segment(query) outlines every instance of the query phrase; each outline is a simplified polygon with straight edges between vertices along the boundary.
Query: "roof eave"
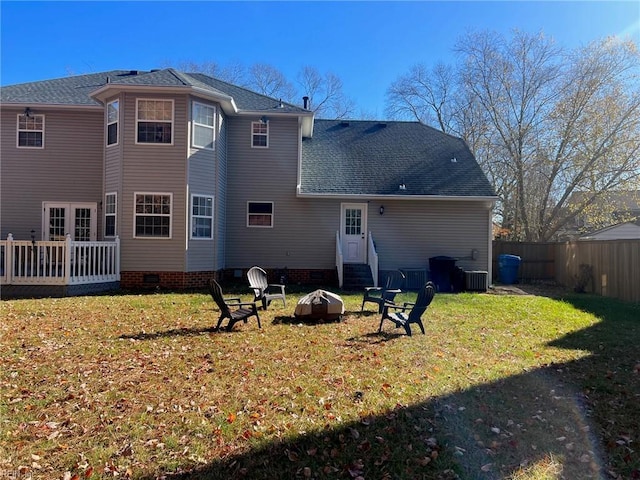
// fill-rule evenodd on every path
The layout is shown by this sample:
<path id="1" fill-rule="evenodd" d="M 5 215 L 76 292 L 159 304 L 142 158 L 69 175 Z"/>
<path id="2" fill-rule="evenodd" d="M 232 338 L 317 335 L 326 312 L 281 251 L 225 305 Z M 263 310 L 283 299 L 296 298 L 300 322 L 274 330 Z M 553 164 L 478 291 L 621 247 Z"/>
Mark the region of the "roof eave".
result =
<path id="1" fill-rule="evenodd" d="M 28 102 L 20 101 L 22 102 L 0 102 L 0 108 L 13 109 L 23 109 L 29 107 L 33 110 L 36 109 L 52 110 L 65 109 L 69 110 L 71 109 L 75 110 L 80 109 L 85 110 L 104 111 L 104 106 L 97 104 L 92 105 L 88 104 L 74 104 L 52 103 L 41 103 L 36 101 Z"/>
<path id="2" fill-rule="evenodd" d="M 313 133 L 314 117 L 314 113 L 310 111 L 299 112 L 282 112 L 275 109 L 273 110 L 243 110 L 238 112 L 238 115 L 243 116 L 265 116 L 263 115 L 271 116 L 299 118 L 303 137 L 312 137 Z"/>
<path id="3" fill-rule="evenodd" d="M 134 85 L 109 83 L 90 93 L 90 97 L 104 104 L 108 98 L 121 91 L 130 92 L 161 93 L 170 93 L 193 94 L 199 97 L 218 102 L 226 114 L 238 114 L 238 109 L 233 98 L 227 95 L 211 92 L 204 89 L 192 86 L 164 86 L 142 85 Z"/>

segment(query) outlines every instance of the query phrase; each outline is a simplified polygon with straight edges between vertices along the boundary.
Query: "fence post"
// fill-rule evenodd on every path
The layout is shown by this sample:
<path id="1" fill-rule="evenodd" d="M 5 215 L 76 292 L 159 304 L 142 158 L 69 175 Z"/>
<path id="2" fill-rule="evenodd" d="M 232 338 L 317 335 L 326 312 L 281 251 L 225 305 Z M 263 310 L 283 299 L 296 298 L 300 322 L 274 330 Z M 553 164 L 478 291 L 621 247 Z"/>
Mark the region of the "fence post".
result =
<path id="1" fill-rule="evenodd" d="M 120 274 L 120 240 L 119 236 L 116 236 L 115 239 L 116 246 L 115 247 L 115 261 L 116 275 L 117 281 L 121 281 Z"/>
<path id="2" fill-rule="evenodd" d="M 13 242 L 13 236 L 10 232 L 7 237 L 7 241 L 5 255 L 5 275 L 7 284 L 12 284 L 13 274 L 13 250 L 14 248 L 12 244 Z"/>
<path id="3" fill-rule="evenodd" d="M 65 237 L 65 246 L 64 269 L 64 285 L 70 285 L 71 271 L 72 242 L 71 237 L 68 232 Z"/>

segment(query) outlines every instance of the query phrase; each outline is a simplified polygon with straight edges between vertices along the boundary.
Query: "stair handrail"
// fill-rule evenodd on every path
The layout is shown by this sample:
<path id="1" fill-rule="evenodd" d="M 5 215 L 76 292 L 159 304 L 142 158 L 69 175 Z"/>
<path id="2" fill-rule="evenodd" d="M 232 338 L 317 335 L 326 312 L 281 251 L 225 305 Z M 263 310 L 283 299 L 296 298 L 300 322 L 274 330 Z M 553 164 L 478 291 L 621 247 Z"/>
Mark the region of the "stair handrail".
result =
<path id="1" fill-rule="evenodd" d="M 343 270 L 344 264 L 342 248 L 341 242 L 340 235 L 339 231 L 336 231 L 336 265 L 338 277 L 339 288 L 342 288 L 343 284 L 343 274 L 344 276 Z"/>
<path id="2" fill-rule="evenodd" d="M 370 230 L 368 233 L 368 264 L 372 273 L 374 286 L 378 288 L 378 276 L 379 260 L 378 256 L 373 239 L 372 233 Z"/>

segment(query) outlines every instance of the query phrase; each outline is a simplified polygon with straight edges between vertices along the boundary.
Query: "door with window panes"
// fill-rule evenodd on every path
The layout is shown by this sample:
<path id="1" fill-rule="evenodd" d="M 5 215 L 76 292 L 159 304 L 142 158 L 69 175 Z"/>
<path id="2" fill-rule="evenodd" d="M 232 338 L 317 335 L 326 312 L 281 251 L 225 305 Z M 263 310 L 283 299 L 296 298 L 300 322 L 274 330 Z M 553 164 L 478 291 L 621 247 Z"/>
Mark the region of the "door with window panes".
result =
<path id="1" fill-rule="evenodd" d="M 342 205 L 341 226 L 341 238 L 343 258 L 345 263 L 366 263 L 366 256 L 367 204 L 360 204 L 346 203 Z"/>
<path id="2" fill-rule="evenodd" d="M 43 217 L 42 236 L 43 240 L 64 240 L 67 233 L 71 235 L 71 239 L 75 241 L 95 241 L 97 238 L 97 203 L 72 203 L 44 202 L 43 209 Z"/>

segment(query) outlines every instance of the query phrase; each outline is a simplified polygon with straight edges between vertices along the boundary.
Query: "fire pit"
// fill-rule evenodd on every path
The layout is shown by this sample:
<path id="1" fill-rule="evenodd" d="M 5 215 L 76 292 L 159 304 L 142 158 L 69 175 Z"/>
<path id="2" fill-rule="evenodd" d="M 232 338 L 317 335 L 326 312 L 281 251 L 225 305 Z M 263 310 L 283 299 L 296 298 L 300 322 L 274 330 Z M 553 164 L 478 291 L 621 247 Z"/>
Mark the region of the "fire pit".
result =
<path id="1" fill-rule="evenodd" d="M 340 296 L 324 290 L 317 290 L 302 297 L 299 301 L 294 312 L 296 319 L 317 321 L 321 320 L 326 321 L 332 321 L 339 320 L 344 312 L 344 303 Z"/>

